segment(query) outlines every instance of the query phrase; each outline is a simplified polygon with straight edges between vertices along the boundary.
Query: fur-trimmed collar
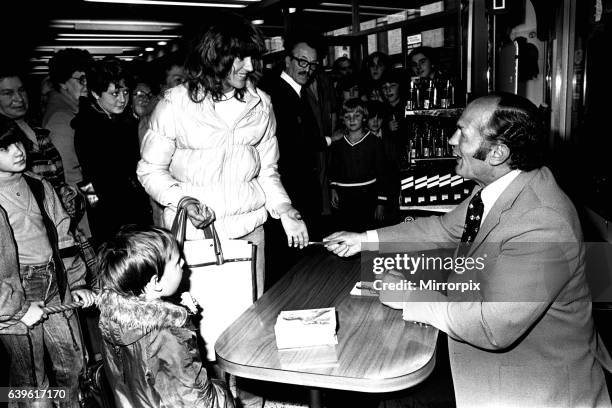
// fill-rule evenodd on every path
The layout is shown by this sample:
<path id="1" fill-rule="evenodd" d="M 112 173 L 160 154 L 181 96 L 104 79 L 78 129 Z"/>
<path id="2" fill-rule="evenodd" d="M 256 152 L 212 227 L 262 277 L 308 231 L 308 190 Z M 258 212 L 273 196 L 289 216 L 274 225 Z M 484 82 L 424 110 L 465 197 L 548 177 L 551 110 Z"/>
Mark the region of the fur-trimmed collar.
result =
<path id="1" fill-rule="evenodd" d="M 109 290 L 104 290 L 98 295 L 97 302 L 100 312 L 100 318 L 99 325 L 104 337 L 113 343 L 126 345 L 137 341 L 151 331 L 173 327 L 181 327 L 185 325 L 188 314 L 187 309 L 162 300 L 147 301 L 142 298 L 133 296 L 124 296 Z"/>

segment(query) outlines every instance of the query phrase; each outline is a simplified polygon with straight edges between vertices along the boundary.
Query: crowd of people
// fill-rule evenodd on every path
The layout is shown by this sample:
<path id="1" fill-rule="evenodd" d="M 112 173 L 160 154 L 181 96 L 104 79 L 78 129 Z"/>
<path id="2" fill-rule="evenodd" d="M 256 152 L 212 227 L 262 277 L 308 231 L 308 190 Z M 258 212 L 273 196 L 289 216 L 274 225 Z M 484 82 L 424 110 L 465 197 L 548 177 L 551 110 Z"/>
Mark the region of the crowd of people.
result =
<path id="1" fill-rule="evenodd" d="M 487 305 L 484 291 L 481 299 L 437 298 L 436 302 L 384 301 L 389 306 L 403 309 L 405 319 L 432 324 L 449 335 L 452 370 L 458 406 L 486 406 L 493 397 L 510 406 L 524 396 L 518 387 L 505 393 L 488 380 L 507 364 L 508 354 L 529 373 L 530 397 L 547 406 L 610 406 L 601 366 L 612 368 L 609 355 L 597 340 L 590 313 L 576 213 L 539 158 L 542 134 L 533 105 L 519 96 L 493 95 L 475 100 L 466 109 L 450 142 L 458 158 L 457 173 L 480 184 L 471 197 L 447 215 L 399 225 L 400 168 L 398 156 L 407 136 L 402 124 L 409 82 L 413 80 L 448 81 L 437 65 L 434 50 L 423 46 L 410 51 L 408 69 L 391 66 L 389 57 L 380 51 L 366 57 L 360 74 L 349 57 L 337 58 L 330 72 L 321 67 L 323 50 L 316 38 L 299 31 L 285 38 L 285 56 L 278 70 L 262 72 L 261 59 L 266 49 L 259 30 L 235 15 L 204 30 L 193 40 L 184 58 L 170 59 L 156 80 L 112 57 L 95 61 L 84 49 L 61 49 L 49 62 L 50 91 L 44 95 L 45 106 L 30 107 L 24 73 L 0 63 L 0 263 L 0 314 L 9 327 L 0 328 L 0 340 L 11 361 L 11 387 L 65 387 L 71 397 L 59 406 L 79 407 L 78 398 L 83 346 L 75 313 L 67 312 L 46 316 L 42 306 L 81 301 L 86 308 L 97 299 L 106 373 L 118 406 L 233 407 L 235 401 L 222 381 L 208 379 L 185 308 L 168 300 L 180 287 L 183 263 L 178 245 L 168 231 L 179 208 L 185 207 L 190 223 L 187 238 L 204 238 L 203 227 L 213 222 L 221 238 L 250 240 L 257 246 L 255 291 L 258 297 L 302 256 L 310 241 L 323 241 L 329 250 L 343 257 L 360 252 L 364 242 L 418 242 L 425 249 L 443 242 L 474 242 L 474 236 L 465 237 L 464 217 L 468 209 L 484 207 L 482 226 L 498 242 L 572 242 L 567 279 L 554 279 L 554 290 L 545 286 L 542 301 Z M 550 259 L 535 260 L 528 246 L 499 249 L 496 264 L 486 287 L 498 295 L 505 290 L 526 290 L 548 280 Z M 525 255 L 535 264 L 512 283 L 513 272 L 503 265 L 519 263 Z M 243 406 L 261 406 L 261 400 L 246 387 L 238 394 Z M 555 295 L 565 292 L 567 303 L 557 305 Z M 472 233 L 481 238 L 480 223 Z M 45 367 L 46 349 L 51 367 Z"/>

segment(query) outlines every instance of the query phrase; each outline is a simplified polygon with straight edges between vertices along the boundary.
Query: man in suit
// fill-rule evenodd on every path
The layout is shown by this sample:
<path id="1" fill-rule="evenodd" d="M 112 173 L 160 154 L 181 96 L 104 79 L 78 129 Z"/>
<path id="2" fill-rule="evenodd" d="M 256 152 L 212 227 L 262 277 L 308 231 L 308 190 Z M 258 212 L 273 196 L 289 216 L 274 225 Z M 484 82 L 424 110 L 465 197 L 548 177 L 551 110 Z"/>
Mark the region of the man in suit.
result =
<path id="1" fill-rule="evenodd" d="M 265 90 L 270 94 L 277 124 L 277 136 L 279 147 L 279 159 L 278 164 L 281 180 L 295 208 L 299 210 L 307 226 L 310 238 L 317 239 L 318 225 L 321 213 L 321 187 L 318 176 L 317 163 L 318 152 L 324 151 L 332 139 L 323 137 L 307 97 L 307 83 L 319 65 L 316 42 L 309 38 L 288 38 L 285 45 L 287 52 L 284 62 L 285 66 L 279 77 L 270 80 Z"/>
<path id="2" fill-rule="evenodd" d="M 611 406 L 602 367 L 612 369 L 612 361 L 595 330 L 591 314 L 591 299 L 585 276 L 585 255 L 579 221 L 574 206 L 558 186 L 551 172 L 542 165 L 541 154 L 544 134 L 536 107 L 524 98 L 510 94 L 493 94 L 475 100 L 466 108 L 450 141 L 457 158 L 456 173 L 479 184 L 472 195 L 452 211 L 442 216 L 425 218 L 361 234 L 342 232 L 326 237 L 328 249 L 341 256 L 348 256 L 359 252 L 367 241 L 382 249 L 382 243 L 391 243 L 418 252 L 461 243 L 458 249 L 462 259 L 483 260 L 483 268 L 451 272 L 446 283 L 479 283 L 464 293 L 447 286 L 444 293 L 426 289 L 392 291 L 382 284 L 400 282 L 403 278 L 396 272 L 387 273 L 381 283 L 381 300 L 389 306 L 403 309 L 403 319 L 433 325 L 449 336 L 449 357 L 458 407 L 594 407 Z"/>
<path id="3" fill-rule="evenodd" d="M 323 136 L 308 99 L 307 93 L 309 80 L 319 66 L 316 36 L 300 35 L 291 35 L 285 41 L 286 56 L 284 62 L 284 68 L 280 75 L 263 81 L 261 87 L 270 95 L 276 120 L 276 134 L 279 150 L 278 170 L 283 185 L 288 194 L 294 208 L 298 210 L 307 227 L 310 240 L 321 240 L 322 188 L 317 167 L 319 154 L 331 144 L 331 138 Z M 266 225 L 266 279 L 267 287 L 271 285 L 298 261 L 304 253 L 287 247 L 279 222 L 269 219 Z"/>

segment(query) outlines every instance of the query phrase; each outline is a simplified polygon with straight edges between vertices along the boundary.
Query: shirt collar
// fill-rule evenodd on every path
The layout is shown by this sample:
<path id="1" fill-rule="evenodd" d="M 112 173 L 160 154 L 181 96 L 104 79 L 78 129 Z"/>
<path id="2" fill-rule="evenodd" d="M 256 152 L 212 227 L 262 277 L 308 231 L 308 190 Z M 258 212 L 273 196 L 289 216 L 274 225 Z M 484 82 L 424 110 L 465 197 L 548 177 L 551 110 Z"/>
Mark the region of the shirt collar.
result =
<path id="1" fill-rule="evenodd" d="M 296 93 L 300 96 L 302 86 L 299 84 L 290 76 L 284 71 L 283 70 L 280 76 L 283 79 L 294 89 Z"/>
<path id="2" fill-rule="evenodd" d="M 481 197 L 484 207 L 482 219 L 483 221 L 495 203 L 501 195 L 505 190 L 511 183 L 521 172 L 521 170 L 516 169 L 509 172 L 483 188 L 481 193 Z"/>

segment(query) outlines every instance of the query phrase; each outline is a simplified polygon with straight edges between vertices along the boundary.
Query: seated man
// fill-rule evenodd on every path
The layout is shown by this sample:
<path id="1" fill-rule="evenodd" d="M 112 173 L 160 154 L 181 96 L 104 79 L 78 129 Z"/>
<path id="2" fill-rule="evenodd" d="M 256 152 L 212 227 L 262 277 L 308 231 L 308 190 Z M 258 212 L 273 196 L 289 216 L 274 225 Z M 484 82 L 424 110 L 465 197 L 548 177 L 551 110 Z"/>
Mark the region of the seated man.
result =
<path id="1" fill-rule="evenodd" d="M 457 159 L 456 173 L 479 184 L 472 196 L 444 216 L 426 218 L 360 234 L 341 232 L 327 236 L 327 248 L 340 256 L 350 256 L 362 250 L 362 245 L 367 242 L 389 243 L 417 252 L 459 244 L 460 257 L 450 258 L 456 265 L 441 293 L 418 283 L 415 290 L 381 291 L 381 300 L 389 306 L 403 309 L 404 320 L 427 323 L 448 334 L 450 360 L 457 407 L 595 407 L 611 406 L 602 367 L 612 368 L 610 357 L 595 330 L 591 314 L 591 297 L 585 276 L 582 234 L 576 210 L 566 195 L 561 191 L 549 169 L 543 166 L 541 157 L 544 132 L 535 106 L 524 98 L 511 94 L 493 94 L 475 100 L 465 110 L 450 141 Z M 467 258 L 482 262 L 482 267 L 459 270 L 459 259 L 467 265 Z M 404 279 L 393 273 L 383 279 L 383 283 L 394 283 Z M 461 283 L 468 284 L 469 290 L 455 290 Z"/>

